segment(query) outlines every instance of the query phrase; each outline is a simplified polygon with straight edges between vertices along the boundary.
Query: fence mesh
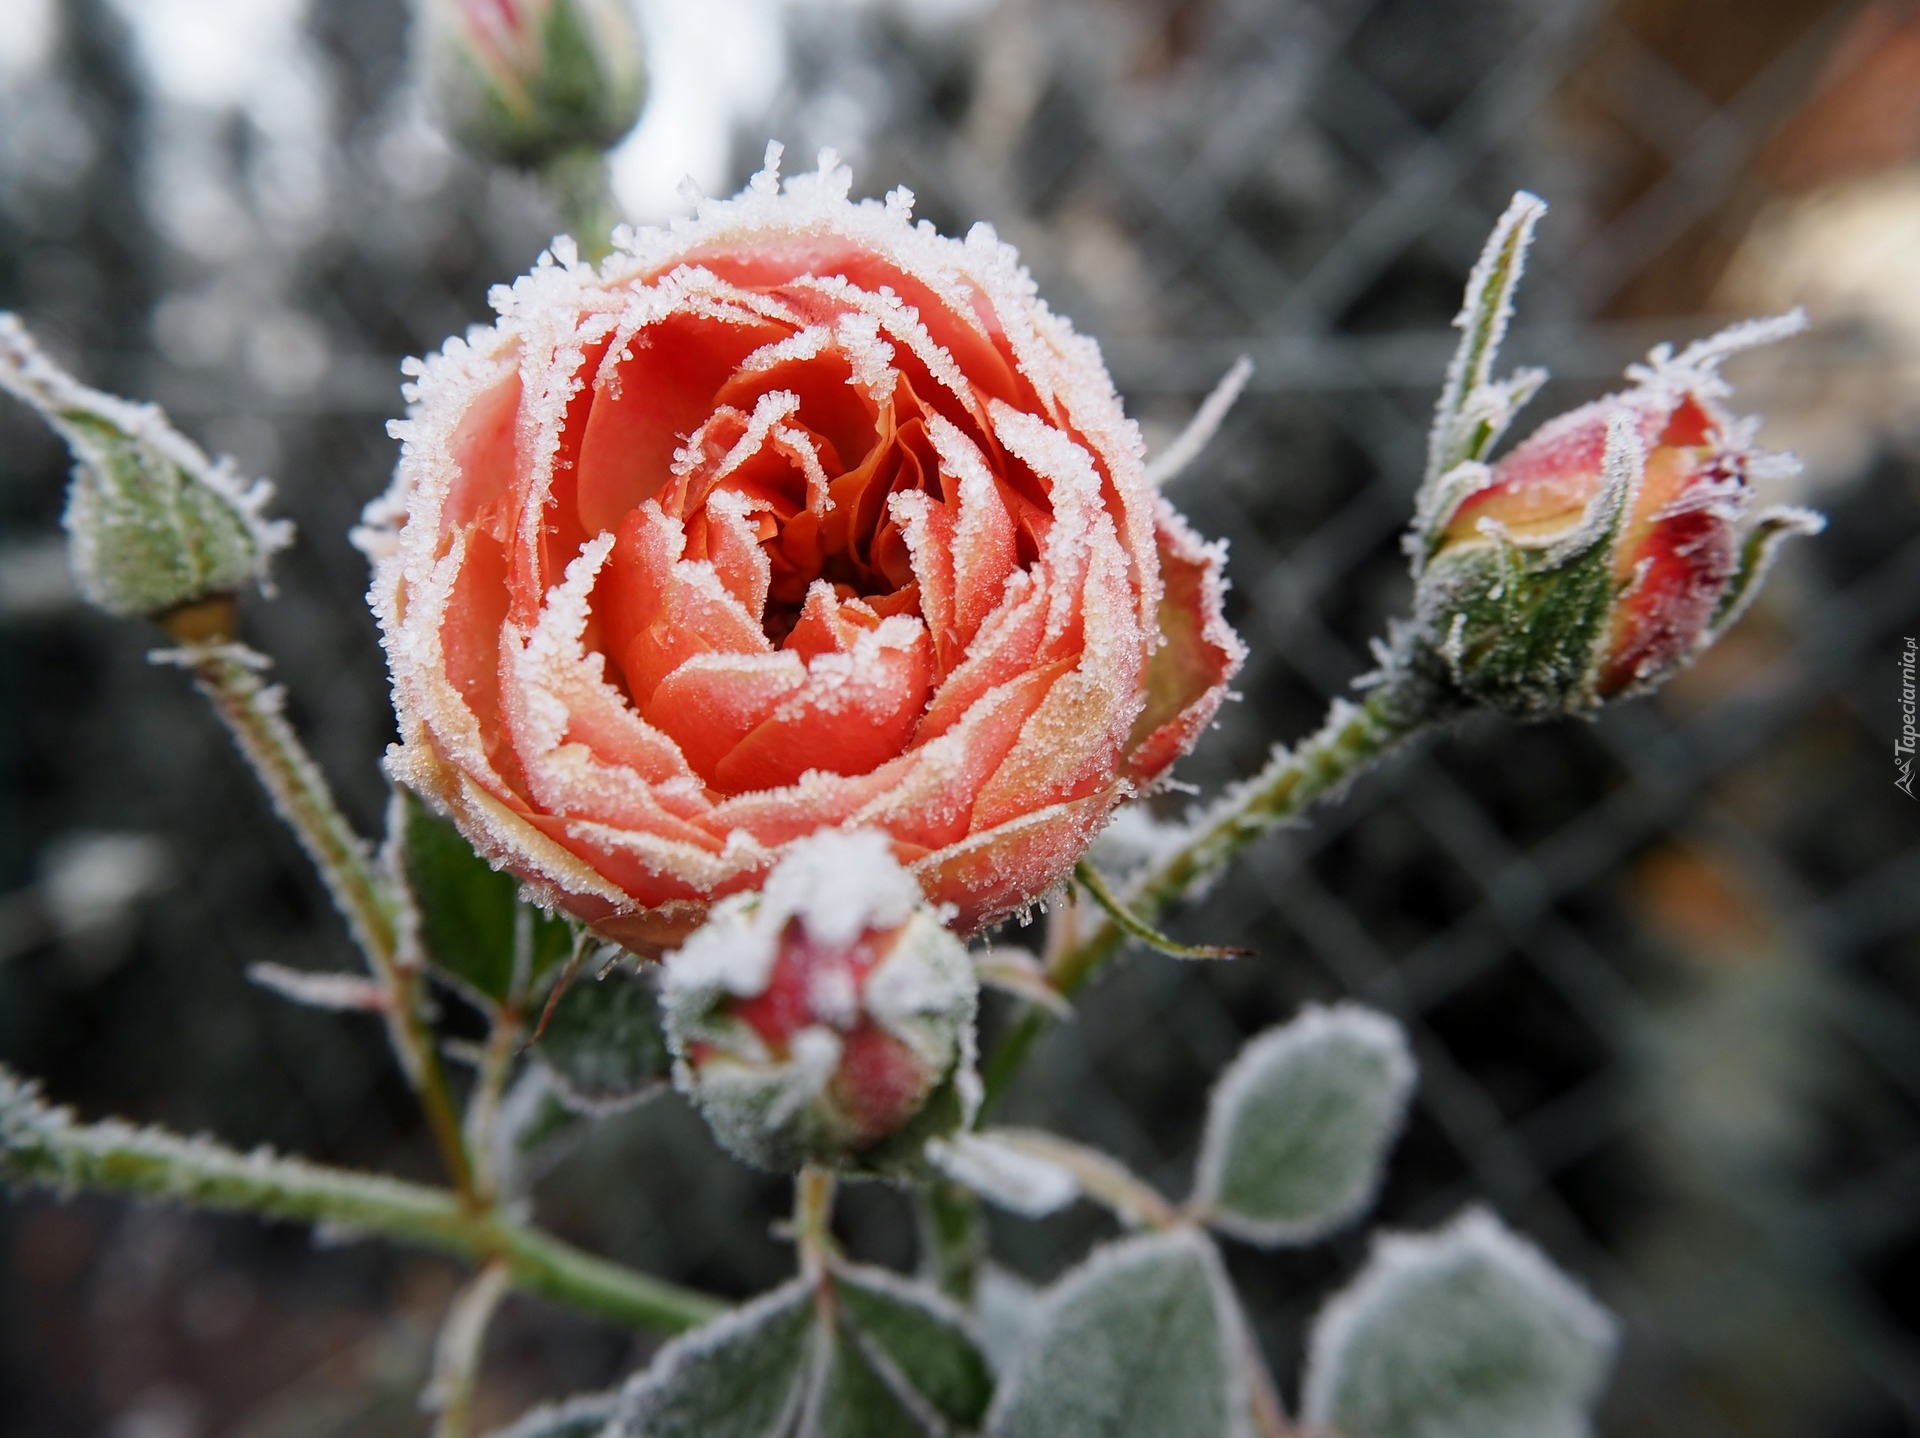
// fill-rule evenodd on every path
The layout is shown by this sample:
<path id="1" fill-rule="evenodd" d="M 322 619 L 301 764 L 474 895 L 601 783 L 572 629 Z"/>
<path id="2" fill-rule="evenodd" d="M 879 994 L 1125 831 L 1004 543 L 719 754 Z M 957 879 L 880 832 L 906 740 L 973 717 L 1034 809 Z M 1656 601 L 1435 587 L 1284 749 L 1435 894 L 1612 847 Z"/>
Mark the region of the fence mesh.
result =
<path id="1" fill-rule="evenodd" d="M 1920 633 L 1920 325 L 1902 333 L 1868 305 L 1733 373 L 1811 462 L 1794 492 L 1830 512 L 1736 633 L 1666 692 L 1582 725 L 1467 724 L 1370 775 L 1310 824 L 1267 840 L 1176 929 L 1260 953 L 1230 966 L 1130 958 L 1048 1042 L 1014 1097 L 1014 1113 L 1110 1147 L 1174 1193 L 1187 1182 L 1206 1084 L 1248 1035 L 1310 999 L 1361 998 L 1410 1025 L 1422 1086 L 1377 1216 L 1413 1228 L 1488 1203 L 1588 1282 L 1623 1318 L 1626 1342 L 1600 1430 L 1633 1435 L 1881 1435 L 1920 1430 L 1920 812 L 1889 783 L 1902 639 Z M 1398 547 L 1464 274 L 1513 188 L 1534 188 L 1553 204 L 1509 348 L 1555 373 L 1536 417 L 1591 397 L 1659 338 L 1688 339 L 1788 284 L 1756 236 L 1784 233 L 1846 125 L 1828 118 L 1837 66 L 1911 34 L 1911 17 L 1807 0 L 1123 0 L 714 8 L 776 27 L 784 66 L 776 94 L 736 116 L 734 183 L 775 134 L 796 158 L 833 145 L 869 194 L 903 183 L 947 233 L 987 219 L 1018 246 L 1052 304 L 1097 338 L 1150 443 L 1166 441 L 1238 354 L 1256 361 L 1254 386 L 1175 497 L 1202 533 L 1231 538 L 1232 616 L 1254 654 L 1221 723 L 1181 773 L 1208 792 L 1300 733 L 1367 667 L 1366 642 L 1408 599 Z M 556 223 L 532 185 L 457 160 L 420 121 L 404 62 L 406 16 L 391 0 L 314 4 L 270 76 L 183 93 L 135 7 L 71 0 L 47 52 L 0 89 L 0 297 L 95 383 L 165 403 L 190 431 L 277 479 L 303 539 L 247 625 L 289 682 L 294 713 L 367 828 L 383 802 L 375 762 L 392 729 L 359 559 L 343 535 L 390 470 L 398 361 L 483 317 L 486 285 L 524 269 Z M 283 1006 L 240 977 L 251 960 L 337 967 L 346 939 L 194 697 L 143 663 L 145 638 L 76 608 L 51 548 L 65 461 L 18 411 L 0 412 L 7 831 L 0 838 L 0 1054 L 69 1101 L 340 1159 L 429 1171 L 377 1033 Z M 1 1378 L 14 1432 L 156 1434 L 411 1431 L 399 1378 L 421 1356 L 445 1275 L 381 1253 L 320 1254 L 247 1225 L 21 1200 L 4 1209 L 11 1302 Z M 615 1126 L 553 1176 L 549 1200 L 567 1232 L 655 1269 L 741 1293 L 780 1274 L 779 1189 L 719 1158 L 686 1112 L 666 1100 Z M 623 1373 L 641 1353 L 597 1329 L 510 1307 L 490 1399 L 498 1409 Z M 1280 1373 L 1291 1376 L 1311 1312 L 1365 1251 L 1353 1235 L 1305 1255 L 1231 1254 L 1236 1276 Z M 59 887 L 98 832 L 150 835 L 161 858 L 137 907 L 89 917 Z M 1084 1212 L 996 1231 L 1011 1266 L 1045 1279 L 1102 1229 Z M 845 1216 L 857 1252 L 908 1262 L 906 1211 L 886 1190 L 860 1190 Z"/>

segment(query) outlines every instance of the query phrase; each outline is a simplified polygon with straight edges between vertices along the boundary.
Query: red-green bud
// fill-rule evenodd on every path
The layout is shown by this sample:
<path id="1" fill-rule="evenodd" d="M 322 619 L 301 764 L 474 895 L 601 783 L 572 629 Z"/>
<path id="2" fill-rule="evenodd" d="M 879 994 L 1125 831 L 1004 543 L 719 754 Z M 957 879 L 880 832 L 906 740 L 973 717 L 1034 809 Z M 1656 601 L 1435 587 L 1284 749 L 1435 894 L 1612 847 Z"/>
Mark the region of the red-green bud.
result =
<path id="1" fill-rule="evenodd" d="M 457 141 L 484 158 L 533 169 L 575 152 L 607 150 L 631 130 L 639 117 L 646 90 L 644 51 L 631 0 L 423 0 L 421 17 L 427 74 L 440 118 Z"/>
<path id="2" fill-rule="evenodd" d="M 1730 392 L 1717 367 L 1730 353 L 1800 329 L 1798 315 L 1734 328 L 1674 356 L 1664 347 L 1627 373 L 1634 386 L 1551 420 L 1492 467 L 1470 461 L 1453 469 L 1417 540 L 1416 632 L 1428 653 L 1441 661 L 1451 685 L 1466 702 L 1526 715 L 1583 711 L 1614 697 L 1652 689 L 1720 635 L 1750 600 L 1781 538 L 1820 529 L 1820 516 L 1789 506 L 1753 512 L 1752 481 L 1759 475 L 1794 471 L 1795 461 L 1754 447 L 1755 422 L 1735 417 L 1722 403 Z"/>
<path id="3" fill-rule="evenodd" d="M 972 1030 L 978 988 L 965 947 L 924 903 L 914 879 L 896 864 L 885 835 L 825 831 L 792 848 L 760 892 L 723 901 L 685 947 L 666 959 L 663 989 L 668 1033 L 677 1059 L 676 1082 L 700 1108 L 724 1146 L 747 1162 L 784 1172 L 808 1162 L 875 1171 L 911 1167 L 924 1141 L 964 1124 L 976 1101 Z"/>

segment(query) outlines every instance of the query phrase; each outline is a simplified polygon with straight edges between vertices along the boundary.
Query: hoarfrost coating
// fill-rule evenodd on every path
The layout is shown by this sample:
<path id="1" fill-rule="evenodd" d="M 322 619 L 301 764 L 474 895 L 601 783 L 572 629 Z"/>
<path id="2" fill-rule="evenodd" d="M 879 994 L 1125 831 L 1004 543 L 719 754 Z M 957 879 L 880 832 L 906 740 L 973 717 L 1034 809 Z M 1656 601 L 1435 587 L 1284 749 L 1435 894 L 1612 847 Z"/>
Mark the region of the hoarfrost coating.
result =
<path id="1" fill-rule="evenodd" d="M 608 937 L 650 954 L 684 940 L 718 898 L 758 887 L 791 843 L 822 828 L 874 829 L 963 933 L 1032 904 L 1064 877 L 1120 802 L 1158 782 L 1210 721 L 1244 652 L 1222 616 L 1222 548 L 1201 543 L 1148 483 L 1138 431 L 1123 413 L 1095 346 L 1047 309 L 1014 252 L 982 225 L 955 241 L 912 219 L 909 192 L 853 204 L 850 173 L 825 154 L 818 172 L 780 181 L 776 146 L 747 189 L 667 228 L 619 232 L 617 252 L 596 271 L 563 239 L 533 272 L 492 295 L 501 319 L 414 366 L 397 478 L 362 530 L 402 726 L 392 774 L 451 815 L 478 849 Z"/>

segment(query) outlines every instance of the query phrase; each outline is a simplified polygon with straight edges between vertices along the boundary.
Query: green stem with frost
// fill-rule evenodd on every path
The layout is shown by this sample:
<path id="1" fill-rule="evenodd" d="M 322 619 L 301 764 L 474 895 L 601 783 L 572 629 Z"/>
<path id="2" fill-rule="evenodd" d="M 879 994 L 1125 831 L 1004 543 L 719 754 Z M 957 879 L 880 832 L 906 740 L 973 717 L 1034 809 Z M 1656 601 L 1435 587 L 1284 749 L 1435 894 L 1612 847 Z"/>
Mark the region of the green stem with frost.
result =
<path id="1" fill-rule="evenodd" d="M 400 961 L 396 905 L 377 875 L 364 841 L 340 811 L 323 775 L 282 713 L 283 692 L 262 677 L 270 661 L 231 639 L 224 642 L 195 642 L 163 656 L 189 669 L 270 797 L 277 813 L 293 832 L 314 864 L 385 995 L 384 1013 L 396 1054 L 418 1095 L 442 1161 L 462 1200 L 475 1203 L 472 1167 L 438 1053 L 422 1019 L 422 979 L 416 967 Z"/>
<path id="2" fill-rule="evenodd" d="M 503 1264 L 512 1286 L 627 1327 L 674 1333 L 705 1323 L 725 1310 L 720 1301 L 597 1257 L 496 1211 L 479 1213 L 450 1190 L 328 1167 L 265 1152 L 241 1153 L 215 1143 L 113 1121 L 85 1125 L 41 1100 L 36 1090 L 0 1068 L 0 1182 L 32 1185 L 60 1192 L 89 1189 L 218 1210 L 240 1211 L 388 1239 L 479 1265 Z"/>

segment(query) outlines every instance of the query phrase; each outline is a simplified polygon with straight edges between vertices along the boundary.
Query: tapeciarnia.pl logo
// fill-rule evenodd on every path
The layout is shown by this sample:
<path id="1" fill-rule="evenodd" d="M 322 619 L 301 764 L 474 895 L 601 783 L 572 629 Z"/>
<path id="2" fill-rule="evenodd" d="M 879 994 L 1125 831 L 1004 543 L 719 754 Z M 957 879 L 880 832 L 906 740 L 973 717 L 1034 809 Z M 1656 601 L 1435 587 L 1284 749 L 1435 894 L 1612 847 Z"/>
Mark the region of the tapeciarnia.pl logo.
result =
<path id="1" fill-rule="evenodd" d="M 1895 785 L 1911 798 L 1916 798 L 1914 770 L 1916 747 L 1920 742 L 1920 734 L 1916 730 L 1916 661 L 1920 657 L 1914 637 L 1906 637 L 1900 661 L 1901 679 L 1900 699 L 1901 729 L 1894 751 L 1898 772 Z"/>

